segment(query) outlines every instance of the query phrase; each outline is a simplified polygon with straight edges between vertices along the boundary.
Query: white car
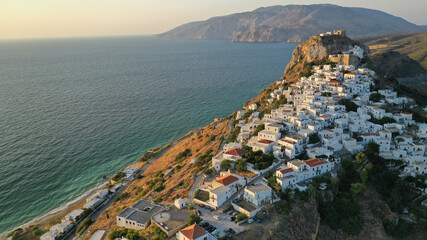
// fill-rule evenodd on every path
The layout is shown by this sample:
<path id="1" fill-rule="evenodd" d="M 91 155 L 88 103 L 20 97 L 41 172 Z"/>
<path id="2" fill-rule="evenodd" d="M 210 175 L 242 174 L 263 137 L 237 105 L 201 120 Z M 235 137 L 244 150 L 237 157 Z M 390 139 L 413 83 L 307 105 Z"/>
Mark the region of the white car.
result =
<path id="1" fill-rule="evenodd" d="M 251 218 L 249 218 L 247 222 L 250 224 L 254 222 L 255 221 Z"/>
<path id="2" fill-rule="evenodd" d="M 220 220 L 221 218 L 219 216 L 215 215 L 213 218 L 217 220 Z"/>

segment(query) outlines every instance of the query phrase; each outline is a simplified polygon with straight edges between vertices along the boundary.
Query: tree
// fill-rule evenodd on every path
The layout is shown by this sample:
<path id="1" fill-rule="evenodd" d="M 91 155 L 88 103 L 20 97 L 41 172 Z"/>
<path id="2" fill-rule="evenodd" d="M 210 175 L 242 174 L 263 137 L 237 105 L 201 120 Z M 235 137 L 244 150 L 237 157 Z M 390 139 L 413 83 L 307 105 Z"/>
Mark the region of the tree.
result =
<path id="1" fill-rule="evenodd" d="M 201 217 L 195 214 L 191 214 L 188 219 L 188 225 L 198 224 L 202 221 Z"/>
<path id="2" fill-rule="evenodd" d="M 247 169 L 247 164 L 246 160 L 242 159 L 240 159 L 236 161 L 236 167 L 237 171 L 242 172 L 246 171 Z"/>
<path id="3" fill-rule="evenodd" d="M 342 99 L 339 101 L 339 105 L 340 104 L 345 106 L 347 111 L 352 111 L 356 112 L 358 107 L 358 105 L 352 101 L 348 99 Z"/>
<path id="4" fill-rule="evenodd" d="M 242 213 L 238 214 L 236 217 L 236 221 L 239 222 L 248 218 L 248 216 L 246 214 Z"/>
<path id="5" fill-rule="evenodd" d="M 361 152 L 357 154 L 356 157 L 356 163 L 358 167 L 362 166 L 368 159 L 365 153 Z"/>
<path id="6" fill-rule="evenodd" d="M 374 102 L 378 102 L 383 99 L 385 99 L 385 96 L 379 93 L 372 93 L 369 98 L 369 100 Z"/>
<path id="7" fill-rule="evenodd" d="M 221 170 L 226 171 L 228 171 L 231 167 L 231 161 L 229 160 L 223 160 L 220 165 Z"/>
<path id="8" fill-rule="evenodd" d="M 254 136 L 258 136 L 258 132 L 262 131 L 263 129 L 264 131 L 265 125 L 263 124 L 261 124 L 257 126 L 253 134 Z"/>
<path id="9" fill-rule="evenodd" d="M 318 133 L 313 133 L 309 135 L 309 144 L 312 144 L 317 143 L 321 140 L 320 139 L 318 135 Z"/>

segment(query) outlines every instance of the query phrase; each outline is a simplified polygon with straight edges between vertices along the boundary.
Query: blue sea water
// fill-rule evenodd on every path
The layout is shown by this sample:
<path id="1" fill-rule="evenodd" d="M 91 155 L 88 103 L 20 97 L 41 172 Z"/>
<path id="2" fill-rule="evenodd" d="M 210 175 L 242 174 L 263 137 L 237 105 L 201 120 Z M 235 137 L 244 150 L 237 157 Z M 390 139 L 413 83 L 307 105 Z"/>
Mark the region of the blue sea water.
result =
<path id="1" fill-rule="evenodd" d="M 103 181 L 102 176 L 109 177 L 129 164 L 136 161 L 150 148 L 163 145 L 182 136 L 193 129 L 207 124 L 217 117 L 225 117 L 241 107 L 244 102 L 254 97 L 270 83 L 280 78 L 296 44 L 284 43 L 234 43 L 224 40 L 180 40 L 160 39 L 148 37 L 80 38 L 37 40 L 0 41 L 0 232 L 13 228 L 47 212 L 69 201 Z"/>

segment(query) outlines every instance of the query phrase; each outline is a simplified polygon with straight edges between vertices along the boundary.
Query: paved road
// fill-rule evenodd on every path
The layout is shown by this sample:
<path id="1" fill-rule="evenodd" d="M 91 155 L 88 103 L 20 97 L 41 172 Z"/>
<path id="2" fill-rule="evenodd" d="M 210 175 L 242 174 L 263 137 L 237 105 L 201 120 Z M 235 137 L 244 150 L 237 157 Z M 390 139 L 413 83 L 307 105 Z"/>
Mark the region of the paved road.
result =
<path id="1" fill-rule="evenodd" d="M 197 178 L 196 178 L 194 183 L 191 187 L 188 195 L 188 202 L 191 203 L 193 202 L 193 200 L 195 192 L 199 186 L 204 177 L 204 174 L 199 175 Z"/>
<path id="2" fill-rule="evenodd" d="M 93 212 L 90 216 L 93 221 L 96 221 L 99 217 L 114 201 L 116 199 L 121 195 L 134 180 L 133 178 L 132 180 L 126 181 L 122 187 L 115 193 L 110 196 L 97 210 Z M 143 174 L 151 165 L 153 163 L 162 156 L 170 149 L 182 140 L 181 138 L 181 140 L 173 142 L 171 146 L 164 150 L 141 168 L 139 174 Z M 73 239 L 81 239 L 88 233 L 87 229 L 82 235 L 76 237 L 75 231 L 76 227 L 71 233 L 64 238 L 64 240 Z M 114 216 L 109 216 L 112 217 Z"/>

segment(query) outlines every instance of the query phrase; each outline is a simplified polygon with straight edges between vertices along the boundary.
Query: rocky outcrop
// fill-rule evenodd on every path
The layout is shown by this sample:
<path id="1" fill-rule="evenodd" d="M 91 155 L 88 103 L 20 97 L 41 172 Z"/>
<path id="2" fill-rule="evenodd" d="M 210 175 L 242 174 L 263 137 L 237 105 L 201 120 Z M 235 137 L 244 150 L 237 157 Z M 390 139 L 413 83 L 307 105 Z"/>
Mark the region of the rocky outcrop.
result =
<path id="1" fill-rule="evenodd" d="M 310 37 L 307 41 L 297 46 L 293 53 L 291 61 L 288 64 L 284 72 L 284 77 L 287 81 L 291 82 L 295 82 L 299 80 L 299 75 L 300 73 L 308 70 L 309 66 L 306 65 L 309 63 L 315 63 L 315 64 L 327 61 L 329 56 L 330 55 L 339 54 L 349 49 L 349 46 L 354 46 L 356 45 L 362 47 L 364 50 L 364 54 L 363 58 L 369 58 L 369 49 L 360 43 L 349 38 L 345 36 L 339 35 L 334 35 L 330 36 L 314 36 Z M 352 63 L 356 65 L 361 62 L 353 57 Z"/>
<path id="2" fill-rule="evenodd" d="M 421 31 L 422 28 L 403 19 L 380 11 L 368 9 L 344 7 L 328 4 L 317 4 L 315 5 L 297 5 L 275 6 L 260 8 L 250 12 L 239 13 L 218 17 L 214 17 L 204 21 L 192 22 L 177 27 L 169 31 L 159 35 L 160 37 L 177 38 L 210 39 L 230 39 L 235 42 L 299 42 L 307 40 L 310 36 L 336 29 L 346 29 L 353 36 L 364 36 L 397 32 Z"/>

